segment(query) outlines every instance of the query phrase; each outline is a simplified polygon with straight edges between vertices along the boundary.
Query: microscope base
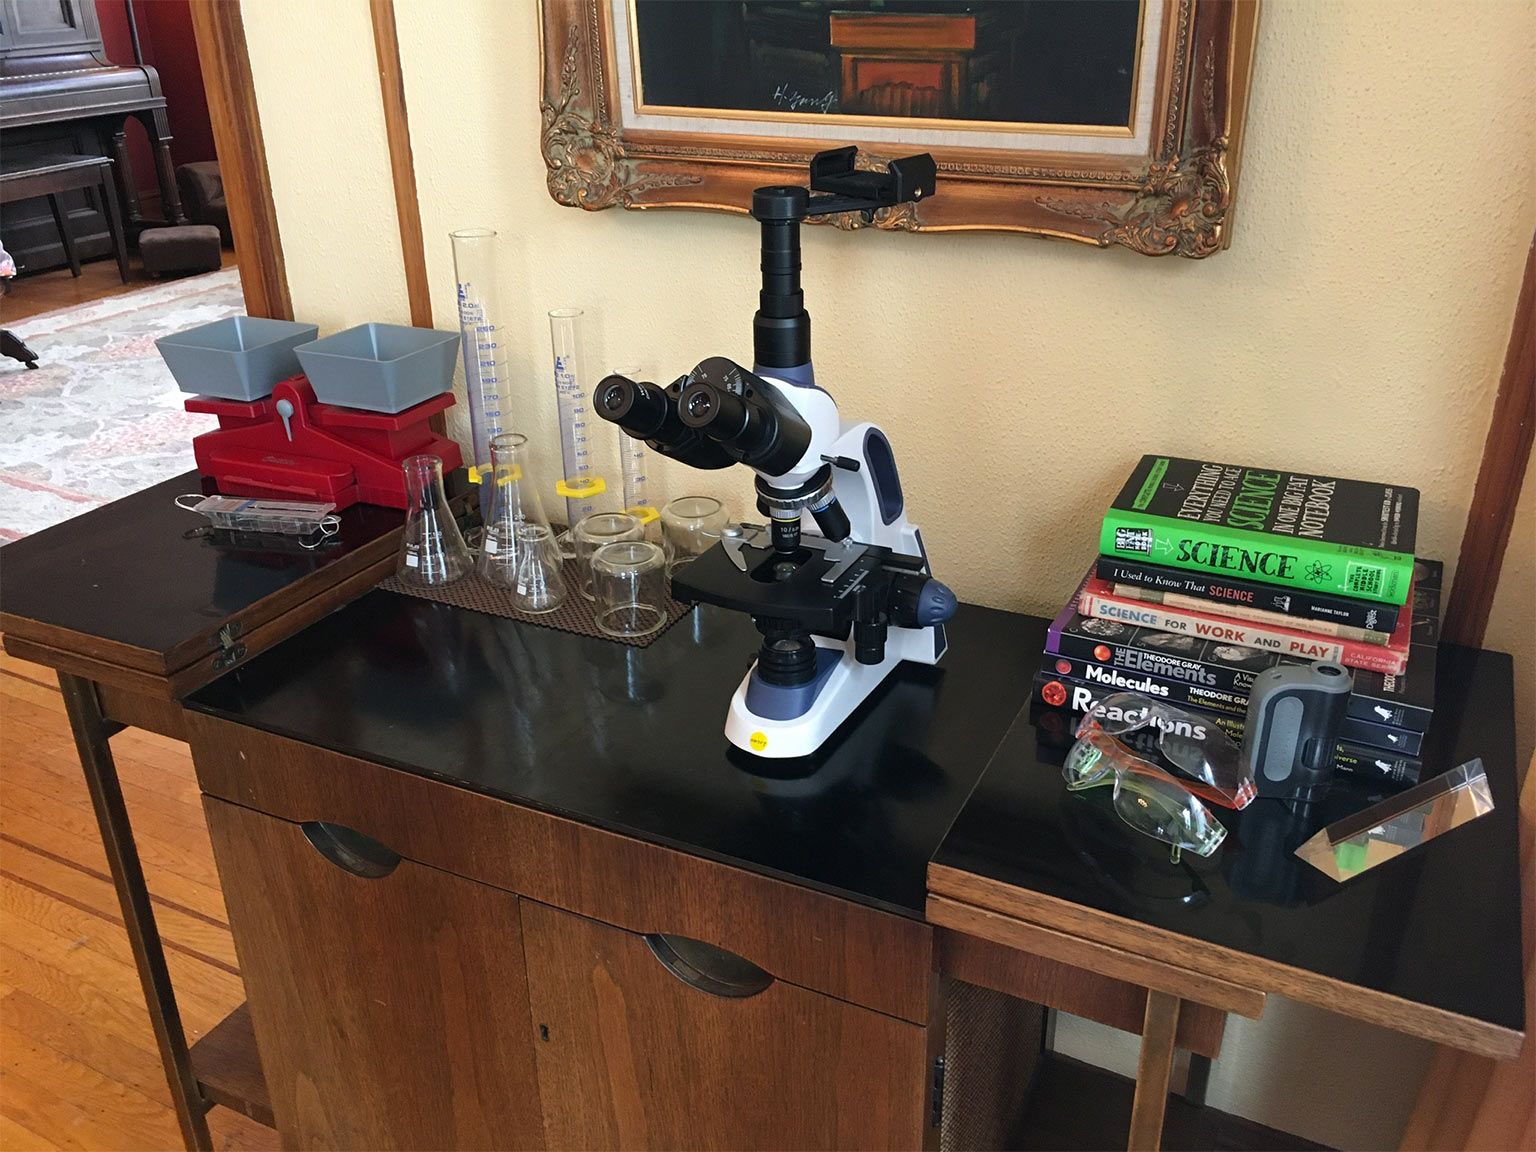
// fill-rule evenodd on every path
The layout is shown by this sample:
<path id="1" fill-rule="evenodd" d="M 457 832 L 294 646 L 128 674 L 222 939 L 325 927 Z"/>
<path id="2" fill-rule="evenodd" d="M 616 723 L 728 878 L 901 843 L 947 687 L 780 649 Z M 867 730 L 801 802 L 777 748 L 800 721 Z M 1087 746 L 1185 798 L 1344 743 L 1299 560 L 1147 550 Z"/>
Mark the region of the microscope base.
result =
<path id="1" fill-rule="evenodd" d="M 768 758 L 792 758 L 813 754 L 883 681 L 902 658 L 896 651 L 900 646 L 892 644 L 885 660 L 875 665 L 859 664 L 849 649 L 845 651 L 812 704 L 804 713 L 791 719 L 773 720 L 754 714 L 747 705 L 748 686 L 756 666 L 749 670 L 732 697 L 724 732 L 733 745 L 757 756 Z M 831 648 L 843 648 L 843 644 L 817 637 L 818 645 Z"/>

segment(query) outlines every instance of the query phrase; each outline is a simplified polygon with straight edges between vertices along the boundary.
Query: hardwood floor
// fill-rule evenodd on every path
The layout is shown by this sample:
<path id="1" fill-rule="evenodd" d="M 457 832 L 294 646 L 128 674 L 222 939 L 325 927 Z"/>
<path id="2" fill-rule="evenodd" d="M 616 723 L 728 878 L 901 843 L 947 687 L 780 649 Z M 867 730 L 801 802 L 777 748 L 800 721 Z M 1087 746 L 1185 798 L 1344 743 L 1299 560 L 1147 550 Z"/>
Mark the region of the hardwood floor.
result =
<path id="1" fill-rule="evenodd" d="M 18 325 L 30 317 L 51 311 L 118 295 L 165 281 L 147 274 L 136 252 L 130 252 L 130 281 L 125 284 L 120 280 L 115 261 L 110 258 L 96 260 L 83 264 L 81 276 L 73 277 L 67 267 L 33 275 L 22 276 L 8 282 L 6 293 L 0 301 L 0 321 L 9 326 Z M 225 248 L 222 252 L 221 268 L 235 267 L 236 259 L 233 249 Z"/>
<path id="2" fill-rule="evenodd" d="M 174 1149 L 182 1146 L 143 999 L 56 682 L 49 671 L 0 654 L 0 1149 Z M 189 1040 L 202 1036 L 245 998 L 187 746 L 154 734 L 129 729 L 111 740 Z M 228 1109 L 214 1108 L 208 1117 L 216 1148 L 277 1149 L 277 1134 Z"/>

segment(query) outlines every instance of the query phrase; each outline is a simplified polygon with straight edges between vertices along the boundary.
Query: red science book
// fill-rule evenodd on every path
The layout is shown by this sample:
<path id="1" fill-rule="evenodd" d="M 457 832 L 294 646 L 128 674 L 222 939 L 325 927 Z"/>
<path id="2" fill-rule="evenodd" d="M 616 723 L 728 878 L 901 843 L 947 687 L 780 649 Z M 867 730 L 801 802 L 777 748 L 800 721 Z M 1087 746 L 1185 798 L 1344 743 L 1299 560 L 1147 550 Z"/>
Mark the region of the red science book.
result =
<path id="1" fill-rule="evenodd" d="M 1267 623 L 1263 625 L 1207 613 L 1116 596 L 1112 584 L 1090 573 L 1079 597 L 1078 611 L 1085 616 L 1262 650 L 1305 660 L 1332 660 L 1350 667 L 1398 676 L 1406 671 L 1412 627 L 1410 614 L 1404 613 L 1387 644 L 1371 643 L 1321 635 Z"/>

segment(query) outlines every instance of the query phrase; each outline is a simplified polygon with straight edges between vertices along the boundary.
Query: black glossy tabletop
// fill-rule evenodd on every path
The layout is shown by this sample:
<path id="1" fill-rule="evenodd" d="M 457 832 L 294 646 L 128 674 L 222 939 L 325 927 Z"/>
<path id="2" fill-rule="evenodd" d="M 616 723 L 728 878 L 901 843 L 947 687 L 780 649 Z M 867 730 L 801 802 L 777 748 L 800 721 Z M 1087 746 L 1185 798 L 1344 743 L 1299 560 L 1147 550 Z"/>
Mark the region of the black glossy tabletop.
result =
<path id="1" fill-rule="evenodd" d="M 761 640 L 746 616 L 700 607 L 643 650 L 376 590 L 192 695 L 188 706 L 304 741 L 773 875 L 911 916 L 923 914 L 928 861 L 1027 697 L 1045 623 L 1033 618 L 964 605 L 950 627 L 950 651 L 934 668 L 903 663 L 810 764 L 765 761 L 737 752 L 722 735 L 728 702 Z M 775 777 L 752 770 L 777 765 Z"/>
<path id="2" fill-rule="evenodd" d="M 1186 853 L 1180 865 L 1171 864 L 1166 846 L 1128 829 L 1111 810 L 1108 788 L 1072 795 L 1064 787 L 1059 769 L 1071 740 L 1059 713 L 1038 709 L 1021 713 L 935 857 L 936 862 L 1281 963 L 1516 1030 L 1524 1028 L 1511 663 L 1508 655 L 1443 644 L 1438 664 L 1437 707 L 1425 756 L 1426 776 L 1481 756 L 1490 779 L 1495 811 L 1342 884 L 1295 858 L 1292 850 L 1320 827 L 1357 811 L 1373 797 L 1342 777 L 1307 819 L 1297 819 L 1279 801 L 1260 799 L 1238 814 L 1218 809 L 1229 836 L 1208 860 Z"/>
<path id="3" fill-rule="evenodd" d="M 203 516 L 174 507 L 175 496 L 203 491 L 205 482 L 193 471 L 93 510 L 0 548 L 0 610 L 12 616 L 161 655 L 217 627 L 220 622 L 347 556 L 403 523 L 402 511 L 359 504 L 341 513 L 337 536 L 318 550 L 306 550 L 284 537 L 265 541 L 261 547 L 233 543 L 226 537 L 187 537 L 208 522 Z"/>

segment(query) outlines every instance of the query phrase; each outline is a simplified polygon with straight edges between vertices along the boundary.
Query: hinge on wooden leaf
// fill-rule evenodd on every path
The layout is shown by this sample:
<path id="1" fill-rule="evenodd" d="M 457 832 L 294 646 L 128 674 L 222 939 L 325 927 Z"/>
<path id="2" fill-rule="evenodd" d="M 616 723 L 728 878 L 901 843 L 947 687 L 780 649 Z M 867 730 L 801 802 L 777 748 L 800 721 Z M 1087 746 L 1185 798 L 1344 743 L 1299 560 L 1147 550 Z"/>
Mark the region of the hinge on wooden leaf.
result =
<path id="1" fill-rule="evenodd" d="M 225 648 L 213 659 L 212 666 L 215 671 L 220 671 L 230 668 L 242 660 L 247 654 L 246 646 L 242 644 L 234 644 L 233 646 Z"/>

